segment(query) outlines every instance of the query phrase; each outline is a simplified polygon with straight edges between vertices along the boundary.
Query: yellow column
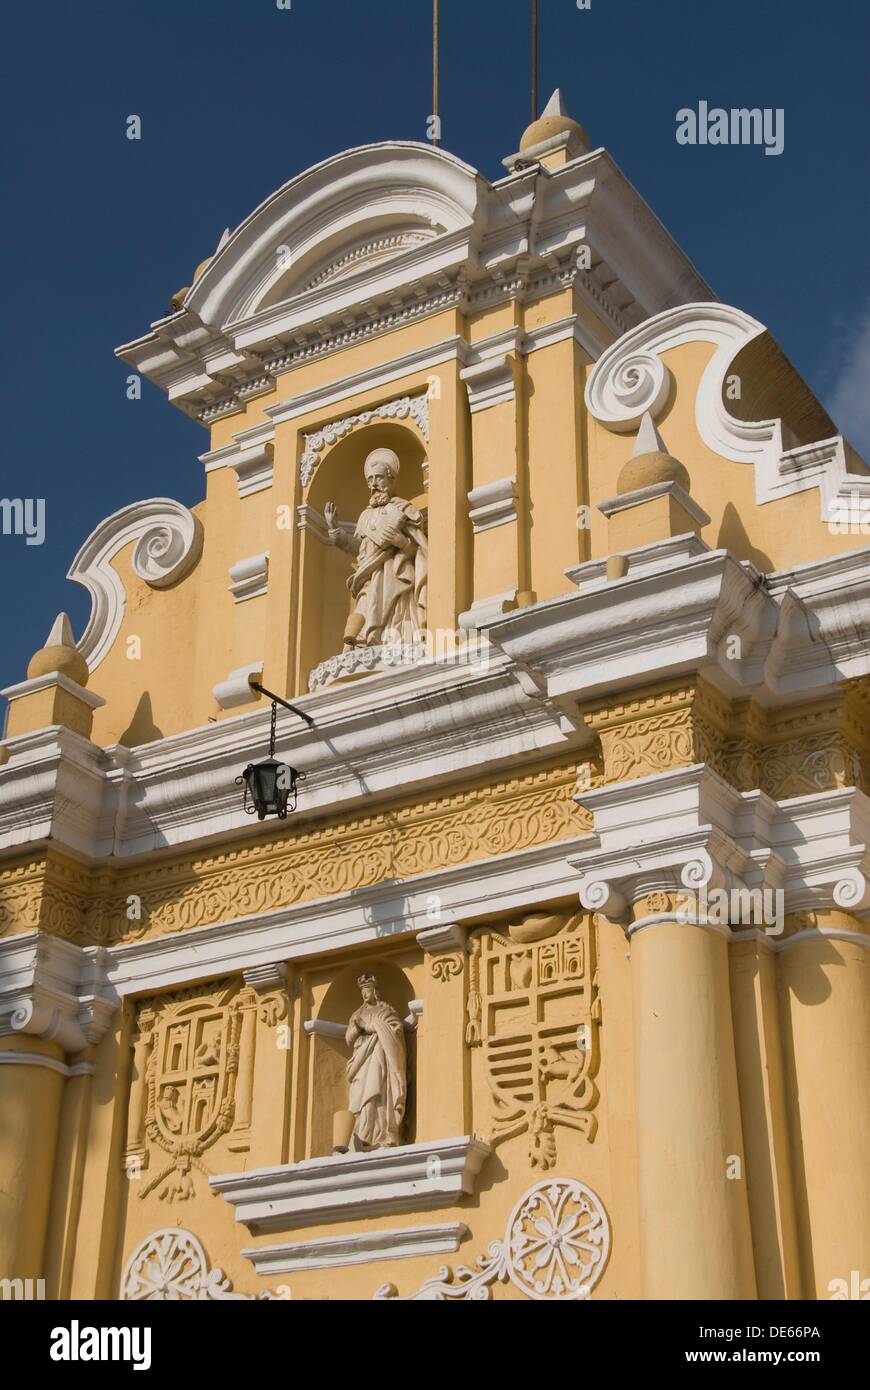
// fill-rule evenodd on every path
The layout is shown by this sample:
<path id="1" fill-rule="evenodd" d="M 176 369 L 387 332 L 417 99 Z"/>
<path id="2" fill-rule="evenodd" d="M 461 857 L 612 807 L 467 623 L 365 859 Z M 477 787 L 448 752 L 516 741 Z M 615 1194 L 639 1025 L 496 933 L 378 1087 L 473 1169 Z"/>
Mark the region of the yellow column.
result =
<path id="1" fill-rule="evenodd" d="M 730 945 L 731 987 L 745 1157 L 745 1169 L 751 1221 L 757 1286 L 759 1299 L 793 1299 L 802 1297 L 801 1275 L 778 1000 L 776 963 L 773 945 L 753 937 Z"/>
<path id="2" fill-rule="evenodd" d="M 731 1175 L 745 1167 L 729 991 L 728 943 L 723 932 L 704 925 L 687 925 L 667 917 L 630 934 L 639 1161 L 641 1257 L 643 1296 L 648 1299 L 743 1299 L 756 1297 L 745 1177 Z"/>
<path id="3" fill-rule="evenodd" d="M 58 1046 L 26 1035 L 0 1037 L 0 1278 L 20 1280 L 45 1278 L 45 1245 L 61 1104 L 66 1072 L 63 1053 Z"/>
<path id="4" fill-rule="evenodd" d="M 471 482 L 467 391 L 459 376 L 459 364 L 450 362 L 438 367 L 439 391 L 430 398 L 429 487 L 429 535 L 440 539 L 431 549 L 428 594 L 428 625 L 431 632 L 455 629 L 458 615 L 470 602 L 471 586 L 470 560 L 471 550 L 467 495 Z"/>
<path id="5" fill-rule="evenodd" d="M 427 979 L 424 1009 L 417 1026 L 417 1110 L 416 1141 L 420 1142 L 470 1134 L 470 1089 L 467 1083 L 469 1060 L 465 1041 L 465 976 L 466 970 L 465 931 L 456 924 L 448 923 L 419 931 L 417 941 L 426 954 Z M 451 1085 L 445 1085 L 444 1077 L 452 1077 Z"/>
<path id="6" fill-rule="evenodd" d="M 778 960 L 784 1047 L 805 1297 L 831 1298 L 833 1280 L 852 1281 L 852 1271 L 858 1271 L 858 1282 L 870 1276 L 870 1183 L 866 1174 L 870 1149 L 870 1006 L 868 937 L 847 913 L 833 912 L 819 917 L 819 926 L 839 933 L 836 937 L 820 931 L 800 932 L 792 942 L 785 941 Z"/>

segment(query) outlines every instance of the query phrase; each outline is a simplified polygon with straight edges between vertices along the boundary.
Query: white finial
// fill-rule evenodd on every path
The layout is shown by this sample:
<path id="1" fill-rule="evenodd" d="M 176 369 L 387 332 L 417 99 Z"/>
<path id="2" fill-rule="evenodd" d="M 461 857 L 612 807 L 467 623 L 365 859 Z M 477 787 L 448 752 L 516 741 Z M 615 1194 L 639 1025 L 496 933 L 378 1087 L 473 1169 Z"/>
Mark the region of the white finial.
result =
<path id="1" fill-rule="evenodd" d="M 231 234 L 228 226 L 224 231 L 217 246 L 215 254 L 220 251 L 229 240 Z"/>
<path id="2" fill-rule="evenodd" d="M 542 113 L 542 117 L 561 116 L 569 116 L 560 89 L 556 88 L 553 93 Z"/>
<path id="3" fill-rule="evenodd" d="M 45 645 L 46 647 L 59 646 L 75 648 L 75 642 L 69 617 L 65 612 L 60 612 L 55 620 Z"/>
<path id="4" fill-rule="evenodd" d="M 664 454 L 668 453 L 667 449 L 657 430 L 649 411 L 645 411 L 641 421 L 632 455 L 634 457 L 658 452 Z"/>

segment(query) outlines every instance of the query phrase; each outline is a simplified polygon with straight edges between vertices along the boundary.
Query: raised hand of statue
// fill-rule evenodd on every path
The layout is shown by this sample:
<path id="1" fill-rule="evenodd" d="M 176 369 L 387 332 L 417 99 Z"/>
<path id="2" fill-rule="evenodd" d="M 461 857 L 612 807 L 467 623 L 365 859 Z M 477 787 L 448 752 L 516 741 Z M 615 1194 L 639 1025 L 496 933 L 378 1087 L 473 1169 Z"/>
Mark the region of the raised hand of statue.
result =
<path id="1" fill-rule="evenodd" d="M 337 513 L 336 504 L 331 501 L 325 504 L 324 511 L 324 518 L 327 527 L 330 532 L 336 529 L 336 519 Z"/>

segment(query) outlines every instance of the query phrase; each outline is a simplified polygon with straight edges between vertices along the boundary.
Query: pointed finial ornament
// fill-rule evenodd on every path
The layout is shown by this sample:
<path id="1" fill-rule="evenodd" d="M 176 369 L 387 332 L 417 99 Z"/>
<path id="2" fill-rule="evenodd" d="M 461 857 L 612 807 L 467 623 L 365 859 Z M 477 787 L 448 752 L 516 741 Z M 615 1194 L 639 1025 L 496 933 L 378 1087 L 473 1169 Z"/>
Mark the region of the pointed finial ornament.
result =
<path id="1" fill-rule="evenodd" d="M 556 88 L 540 116 L 531 123 L 522 136 L 518 154 L 508 157 L 504 162 L 510 169 L 520 160 L 536 159 L 546 163 L 546 167 L 557 168 L 569 160 L 589 152 L 591 145 L 588 135 L 581 125 L 568 114 L 567 105 L 560 88 Z"/>
<path id="2" fill-rule="evenodd" d="M 75 643 L 69 616 L 64 612 L 60 612 L 55 619 L 45 644 L 46 647 L 57 646 L 75 648 Z"/>
<path id="3" fill-rule="evenodd" d="M 666 455 L 667 449 L 655 425 L 650 412 L 646 411 L 642 417 L 632 454 L 632 458 L 645 454 L 660 453 Z"/>
<path id="4" fill-rule="evenodd" d="M 642 417 L 631 456 L 622 468 L 617 480 L 617 494 L 622 495 L 660 483 L 672 482 L 678 484 L 688 493 L 690 489 L 690 477 L 684 465 L 670 455 L 653 421 L 651 414 L 648 410 Z"/>
<path id="5" fill-rule="evenodd" d="M 541 114 L 544 117 L 568 117 L 568 112 L 560 88 L 557 87 L 554 91 Z"/>
<path id="6" fill-rule="evenodd" d="M 78 685 L 86 686 L 89 676 L 88 664 L 77 649 L 69 617 L 64 611 L 57 615 L 44 646 L 35 653 L 28 666 L 27 675 L 31 679 L 50 674 L 60 674 Z"/>

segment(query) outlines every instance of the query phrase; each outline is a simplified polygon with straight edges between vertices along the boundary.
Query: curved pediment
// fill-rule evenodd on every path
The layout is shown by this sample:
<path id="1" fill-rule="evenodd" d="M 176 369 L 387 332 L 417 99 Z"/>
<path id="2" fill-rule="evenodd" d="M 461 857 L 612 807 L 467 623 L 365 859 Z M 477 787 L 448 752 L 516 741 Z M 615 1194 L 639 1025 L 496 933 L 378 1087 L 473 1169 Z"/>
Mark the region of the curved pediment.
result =
<path id="1" fill-rule="evenodd" d="M 188 293 L 185 305 L 211 326 L 222 328 L 273 315 L 276 308 L 304 296 L 326 295 L 355 281 L 365 295 L 371 275 L 402 257 L 411 260 L 427 244 L 473 229 L 483 184 L 477 172 L 452 155 L 418 143 L 389 143 L 348 151 L 308 170 L 282 187 L 251 214 L 226 241 Z"/>

